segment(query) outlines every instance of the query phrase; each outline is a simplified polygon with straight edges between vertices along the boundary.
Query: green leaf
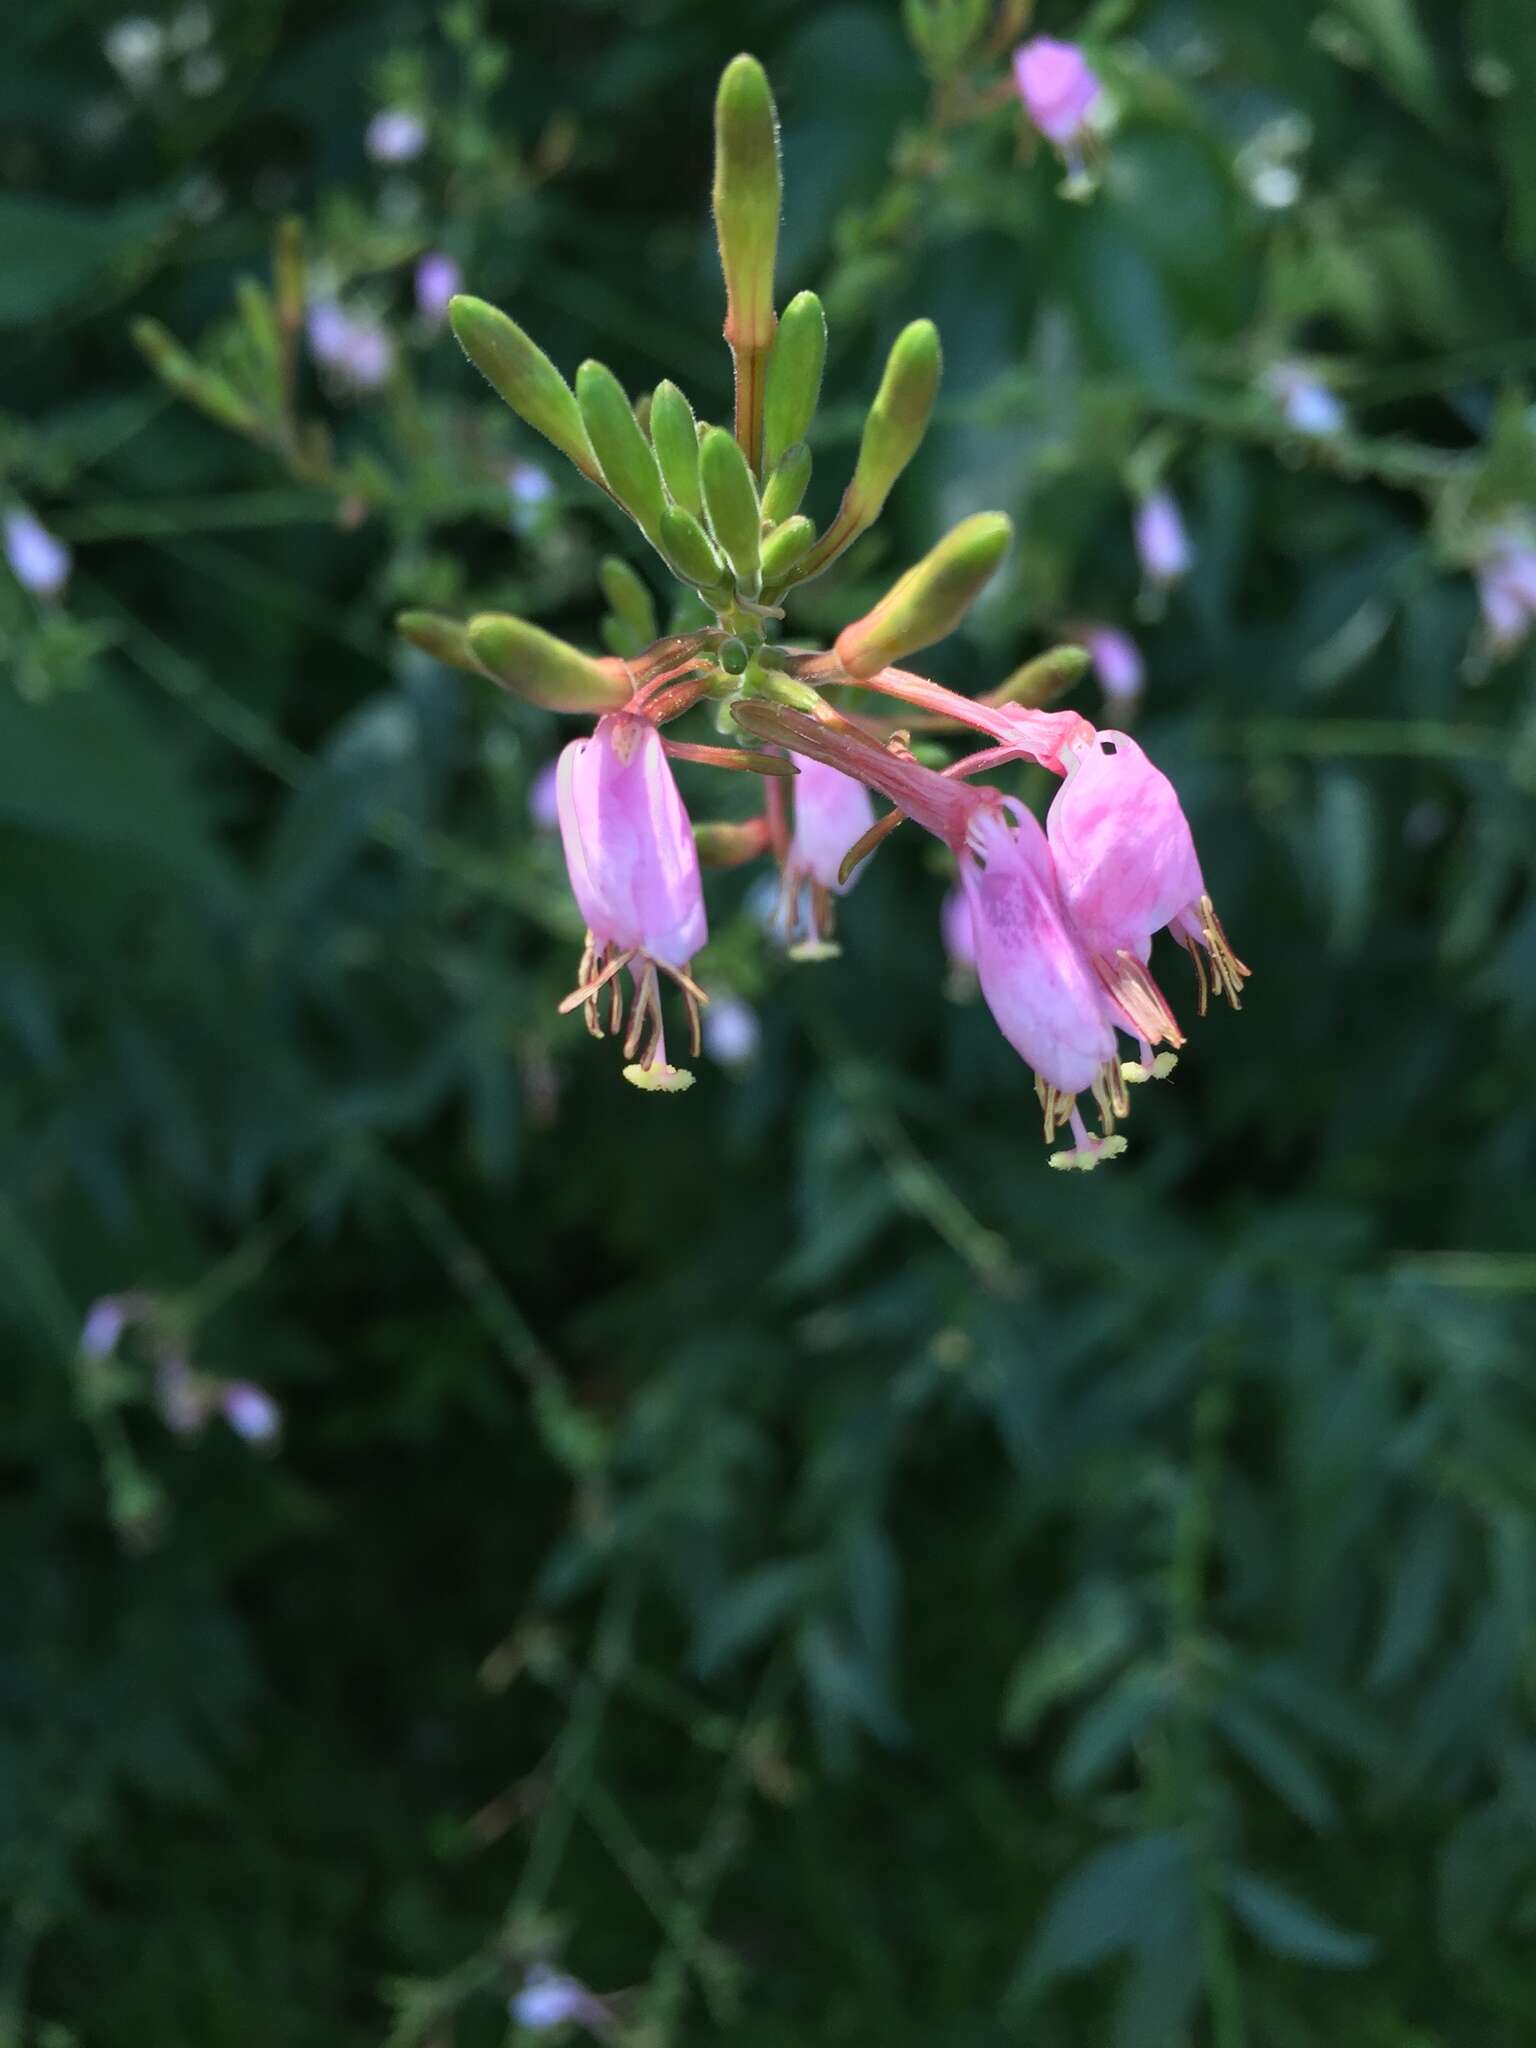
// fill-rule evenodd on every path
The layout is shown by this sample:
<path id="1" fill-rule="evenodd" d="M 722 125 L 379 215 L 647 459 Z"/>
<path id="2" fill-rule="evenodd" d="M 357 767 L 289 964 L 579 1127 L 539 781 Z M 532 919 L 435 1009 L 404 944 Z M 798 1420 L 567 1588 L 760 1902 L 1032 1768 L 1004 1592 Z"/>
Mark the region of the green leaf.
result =
<path id="1" fill-rule="evenodd" d="M 1156 1832 L 1115 1843 L 1098 1852 L 1054 1893 L 1010 1990 L 1010 1997 L 1028 2000 L 1054 1980 L 1089 1969 L 1111 1955 L 1137 1947 L 1147 1923 L 1148 1903 L 1169 1889 L 1190 1883 L 1188 1849 L 1182 1837 L 1174 1832 Z"/>
<path id="2" fill-rule="evenodd" d="M 1532 35 L 1532 16 L 1526 0 L 1473 0 L 1467 31 L 1467 46 L 1485 66 L 1494 67 L 1502 89 L 1490 104 L 1487 117 L 1496 140 L 1509 197 L 1508 228 L 1511 256 L 1526 263 L 1536 259 L 1536 39 Z"/>
<path id="3" fill-rule="evenodd" d="M 1319 1772 L 1291 1738 L 1253 1704 L 1231 1695 L 1217 1703 L 1211 1720 L 1231 1747 L 1293 1812 L 1317 1832 L 1329 1832 L 1337 1823 L 1338 1815 L 1332 1796 Z"/>
<path id="4" fill-rule="evenodd" d="M 1258 1940 L 1276 1954 L 1321 1967 L 1346 1969 L 1362 1967 L 1374 1955 L 1376 1943 L 1369 1937 L 1346 1930 L 1268 1880 L 1250 1871 L 1235 1871 L 1223 1877 L 1222 1887 L 1238 1918 Z"/>
<path id="5" fill-rule="evenodd" d="M 1135 1607 L 1122 1587 L 1103 1581 L 1091 1581 L 1052 1619 L 1039 1640 L 1022 1656 L 1010 1679 L 1001 1719 L 1003 1734 L 1017 1742 L 1029 1738 L 1050 1709 L 1094 1687 L 1129 1653 L 1136 1636 Z"/>
<path id="6" fill-rule="evenodd" d="M 84 297 L 111 270 L 129 260 L 144 261 L 145 244 L 172 218 L 173 200 L 138 199 L 103 208 L 82 208 L 57 199 L 0 192 L 0 328 L 32 326 Z"/>

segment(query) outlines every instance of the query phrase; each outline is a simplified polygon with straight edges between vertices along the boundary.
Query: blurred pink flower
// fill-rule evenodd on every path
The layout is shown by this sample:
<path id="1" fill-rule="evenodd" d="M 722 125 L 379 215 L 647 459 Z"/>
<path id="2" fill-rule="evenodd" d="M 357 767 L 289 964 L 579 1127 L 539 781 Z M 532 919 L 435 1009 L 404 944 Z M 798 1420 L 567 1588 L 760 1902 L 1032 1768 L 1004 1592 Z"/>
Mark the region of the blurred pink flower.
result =
<path id="1" fill-rule="evenodd" d="M 1193 550 L 1177 500 L 1169 490 L 1159 489 L 1142 498 L 1137 505 L 1134 520 L 1134 538 L 1138 558 L 1148 583 L 1157 589 L 1166 589 L 1186 575 L 1193 563 Z"/>
<path id="2" fill-rule="evenodd" d="M 1073 151 L 1089 128 L 1088 117 L 1101 92 L 1100 84 L 1078 46 L 1040 35 L 1019 46 L 1013 54 L 1013 69 L 1016 88 L 1028 119 L 1048 140 L 1065 151 Z"/>
<path id="3" fill-rule="evenodd" d="M 446 319 L 450 300 L 462 290 L 463 279 L 460 267 L 452 257 L 442 251 L 429 251 L 419 259 L 414 276 L 414 291 L 417 308 L 423 320 L 433 327 L 440 326 Z"/>
<path id="4" fill-rule="evenodd" d="M 1536 621 L 1536 547 L 1521 533 L 1513 531 L 1495 537 L 1474 570 L 1488 651 L 1497 659 L 1505 658 L 1523 644 Z"/>
<path id="5" fill-rule="evenodd" d="M 428 136 L 426 123 L 419 115 L 405 108 L 394 107 L 381 110 L 371 118 L 365 131 L 364 144 L 367 155 L 377 163 L 394 165 L 414 161 L 426 147 Z"/>
<path id="6" fill-rule="evenodd" d="M 1128 711 L 1139 701 L 1145 681 L 1145 669 L 1142 655 L 1135 641 L 1121 629 L 1106 624 L 1090 624 L 1077 629 L 1075 635 L 1090 655 L 1098 681 L 1108 702 Z"/>
<path id="7" fill-rule="evenodd" d="M 780 930 L 796 939 L 789 949 L 793 958 L 825 957 L 835 950 L 830 943 L 834 922 L 831 899 L 852 887 L 853 875 L 845 882 L 838 877 L 843 858 L 876 821 L 869 787 L 855 778 L 815 760 L 801 758 L 793 785 L 793 829 L 784 866 L 780 906 Z M 802 924 L 803 899 L 809 898 L 809 913 Z"/>

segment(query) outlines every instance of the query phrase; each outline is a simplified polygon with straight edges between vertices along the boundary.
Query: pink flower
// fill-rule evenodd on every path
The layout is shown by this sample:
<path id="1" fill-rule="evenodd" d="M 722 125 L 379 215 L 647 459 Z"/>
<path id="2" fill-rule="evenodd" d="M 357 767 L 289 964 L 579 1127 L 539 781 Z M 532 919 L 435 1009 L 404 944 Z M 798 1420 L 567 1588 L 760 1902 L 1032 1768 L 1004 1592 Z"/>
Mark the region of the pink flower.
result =
<path id="1" fill-rule="evenodd" d="M 970 913 L 976 968 L 983 996 L 1005 1038 L 1034 1071 L 1048 1142 L 1063 1123 L 1070 1127 L 1075 1143 L 1071 1151 L 1053 1155 L 1052 1165 L 1087 1168 L 1124 1149 L 1124 1140 L 1114 1136 L 1115 1117 L 1128 1109 L 1108 998 L 1065 914 L 1046 838 L 1033 814 L 1013 798 L 977 805 L 960 860 L 960 879 Z M 1093 1139 L 1083 1125 L 1075 1098 L 1090 1090 L 1100 1108 L 1105 1137 Z"/>
<path id="2" fill-rule="evenodd" d="M 508 2011 L 518 2026 L 531 2032 L 548 2031 L 574 2022 L 594 2034 L 603 2034 L 614 2019 L 610 2006 L 575 1979 L 542 1962 L 530 1966 L 519 1989 L 509 2001 Z"/>
<path id="3" fill-rule="evenodd" d="M 715 996 L 703 1018 L 703 1049 L 720 1065 L 730 1068 L 746 1066 L 756 1057 L 761 1042 L 761 1027 L 756 1011 L 740 997 L 728 994 Z"/>
<path id="4" fill-rule="evenodd" d="M 65 588 L 72 570 L 72 551 L 28 511 L 18 509 L 5 514 L 3 526 L 3 548 L 7 563 L 18 582 L 33 595 L 50 599 L 58 597 Z"/>
<path id="5" fill-rule="evenodd" d="M 1193 562 L 1193 549 L 1177 501 L 1166 489 L 1153 492 L 1139 501 L 1134 518 L 1134 537 L 1138 558 L 1148 583 L 1158 590 L 1165 590 L 1186 575 Z"/>
<path id="6" fill-rule="evenodd" d="M 1474 570 L 1488 651 L 1497 659 L 1505 658 L 1523 644 L 1536 620 L 1536 548 L 1515 531 L 1496 535 Z"/>
<path id="7" fill-rule="evenodd" d="M 1116 1003 L 1143 1042 L 1143 1058 L 1161 1038 L 1182 1042 L 1166 1002 L 1147 969 L 1153 933 L 1165 927 L 1188 949 L 1197 968 L 1201 1014 L 1207 1009 L 1208 981 L 1239 1008 L 1241 982 L 1250 972 L 1233 954 L 1206 889 L 1190 829 L 1172 784 L 1127 734 L 1106 729 L 1082 753 L 1054 795 L 1046 827 L 1063 897 L 1074 927 Z"/>
<path id="8" fill-rule="evenodd" d="M 1014 82 L 1028 119 L 1048 140 L 1065 151 L 1073 151 L 1088 130 L 1088 116 L 1101 92 L 1100 83 L 1077 46 L 1040 35 L 1016 48 L 1013 57 Z"/>
<path id="9" fill-rule="evenodd" d="M 1302 365 L 1287 361 L 1273 364 L 1262 379 L 1262 386 L 1278 405 L 1288 425 L 1297 433 L 1312 439 L 1328 439 L 1341 433 L 1347 424 L 1347 415 L 1340 399 L 1329 387 Z"/>
<path id="10" fill-rule="evenodd" d="M 388 333 L 376 324 L 349 313 L 333 300 L 318 300 L 311 305 L 305 321 L 310 352 L 343 392 L 358 393 L 378 389 L 388 382 L 394 366 L 394 345 Z"/>
<path id="11" fill-rule="evenodd" d="M 439 251 L 428 251 L 418 262 L 414 276 L 414 292 L 418 310 L 424 321 L 433 327 L 440 326 L 446 318 L 450 300 L 461 291 L 463 281 L 460 267 L 451 256 Z"/>
<path id="12" fill-rule="evenodd" d="M 559 762 L 555 759 L 547 762 L 538 770 L 529 787 L 527 802 L 531 821 L 539 831 L 555 832 L 560 829 L 558 800 Z"/>
<path id="13" fill-rule="evenodd" d="M 842 859 L 875 823 L 874 809 L 868 786 L 839 770 L 815 760 L 801 758 L 793 787 L 793 830 L 783 871 L 780 904 L 781 930 L 799 932 L 802 897 L 809 895 L 809 933 L 790 947 L 792 957 L 819 958 L 836 954 L 830 941 L 833 928 L 832 896 L 845 894 L 853 879 L 839 880 Z"/>
<path id="14" fill-rule="evenodd" d="M 625 1078 L 646 1089 L 677 1090 L 691 1085 L 692 1076 L 666 1062 L 657 970 L 665 972 L 682 988 L 688 1006 L 694 1051 L 699 1049 L 699 1004 L 706 999 L 689 974 L 689 964 L 708 936 L 698 861 L 690 824 L 657 728 L 642 715 L 621 711 L 603 716 L 590 739 L 572 741 L 560 755 L 557 788 L 559 823 L 570 882 L 588 929 L 577 988 L 561 1007 L 585 1009 L 589 1031 L 601 1037 L 598 997 L 608 987 L 611 1030 L 618 1032 L 624 1011 L 619 975 L 627 966 L 637 990 L 624 1042 Z"/>

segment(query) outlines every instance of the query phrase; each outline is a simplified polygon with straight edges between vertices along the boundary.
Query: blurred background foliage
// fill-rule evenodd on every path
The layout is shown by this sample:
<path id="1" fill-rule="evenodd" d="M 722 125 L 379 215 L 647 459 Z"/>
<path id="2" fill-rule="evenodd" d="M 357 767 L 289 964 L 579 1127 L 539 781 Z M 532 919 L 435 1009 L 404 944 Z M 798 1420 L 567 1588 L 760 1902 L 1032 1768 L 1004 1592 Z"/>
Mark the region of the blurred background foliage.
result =
<path id="1" fill-rule="evenodd" d="M 42 0 L 10 21 L 0 91 L 0 490 L 73 548 L 74 576 L 54 601 L 0 573 L 0 1302 L 10 1359 L 0 1660 L 0 2040 L 49 2048 L 496 2043 L 526 1967 L 550 1961 L 607 1994 L 631 2041 L 1518 2048 L 1536 2028 L 1536 1408 L 1532 1396 L 1536 741 L 1529 652 L 1488 659 L 1469 575 L 1489 522 L 1535 508 L 1536 69 L 1525 0 L 1104 0 L 1097 8 L 690 0 L 176 5 L 125 19 L 86 0 Z M 833 339 L 812 506 L 828 513 L 891 334 L 931 313 L 948 352 L 939 421 L 880 529 L 803 602 L 802 631 L 829 634 L 959 515 L 996 505 L 1021 529 L 999 589 L 926 667 L 979 688 L 1083 616 L 1132 625 L 1149 667 L 1139 734 L 1182 788 L 1222 917 L 1257 974 L 1242 1017 L 1212 1017 L 1136 1119 L 1129 1158 L 1088 1180 L 1046 1172 L 1027 1077 L 979 1007 L 946 996 L 931 853 L 899 834 L 844 906 L 839 962 L 787 970 L 765 938 L 751 874 L 718 879 L 703 980 L 758 1007 L 759 1051 L 674 1100 L 638 1096 L 556 1006 L 580 940 L 556 851 L 527 808 L 558 726 L 393 641 L 400 604 L 514 609 L 596 646 L 599 565 L 628 529 L 499 406 L 411 293 L 415 260 L 442 250 L 570 369 L 597 353 L 634 389 L 671 374 L 717 419 L 730 392 L 706 202 L 713 81 L 744 41 L 770 65 L 785 124 L 782 286 L 825 295 Z M 1073 204 L 1007 89 L 1007 48 L 1028 28 L 1084 39 L 1114 101 L 1093 197 Z M 378 389 L 319 374 L 264 295 L 284 219 L 303 218 L 305 290 L 386 339 Z M 282 1403 L 279 1443 L 167 1427 L 162 1373 L 173 1351 Z M 1129 495 L 1158 475 L 1182 501 L 1197 559 L 1158 617 L 1139 619 Z M 1298 434 L 1264 377 L 1299 356 L 1348 409 L 1336 432 Z M 105 1364 L 79 1345 L 89 1303 L 133 1287 L 154 1306 Z M 381 109 L 425 124 L 420 153 L 380 164 L 364 140 Z M 688 773 L 706 815 L 748 799 Z"/>

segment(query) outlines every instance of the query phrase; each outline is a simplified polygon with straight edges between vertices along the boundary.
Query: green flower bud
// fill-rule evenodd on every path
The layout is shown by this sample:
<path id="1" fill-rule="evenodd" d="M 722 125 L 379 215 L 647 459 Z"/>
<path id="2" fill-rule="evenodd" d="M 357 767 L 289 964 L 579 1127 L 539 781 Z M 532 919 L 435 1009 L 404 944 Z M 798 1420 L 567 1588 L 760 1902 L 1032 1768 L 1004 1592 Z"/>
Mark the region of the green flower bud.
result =
<path id="1" fill-rule="evenodd" d="M 658 637 L 659 629 L 654 602 L 650 591 L 633 567 L 619 556 L 604 557 L 599 568 L 599 582 L 611 610 L 638 648 L 648 645 Z"/>
<path id="2" fill-rule="evenodd" d="M 698 427 L 688 399 L 670 379 L 658 385 L 652 400 L 650 423 L 652 441 L 667 491 L 675 503 L 698 519 L 702 516 L 702 498 L 699 478 Z"/>
<path id="3" fill-rule="evenodd" d="M 1067 644 L 1050 649 L 1019 667 L 1003 683 L 987 693 L 982 701 L 991 704 L 1014 703 L 1037 709 L 1048 704 L 1061 695 L 1080 679 L 1093 664 L 1089 651 L 1081 646 Z"/>
<path id="4" fill-rule="evenodd" d="M 668 505 L 663 509 L 660 531 L 662 547 L 669 562 L 685 580 L 701 588 L 710 589 L 724 585 L 727 579 L 725 567 L 701 524 L 692 513 L 677 505 Z"/>
<path id="5" fill-rule="evenodd" d="M 737 442 L 723 428 L 712 428 L 704 435 L 700 448 L 701 479 L 706 507 L 714 534 L 731 564 L 739 588 L 754 595 L 759 583 L 759 550 L 761 514 L 756 487 L 745 456 Z"/>
<path id="6" fill-rule="evenodd" d="M 764 402 L 763 469 L 771 473 L 788 449 L 804 440 L 815 414 L 821 387 L 827 341 L 825 314 L 817 295 L 805 290 L 792 299 L 781 317 L 768 360 Z"/>
<path id="7" fill-rule="evenodd" d="M 812 473 L 812 461 L 809 449 L 802 441 L 786 450 L 769 477 L 763 493 L 762 508 L 764 518 L 772 524 L 777 524 L 791 517 L 799 510 Z"/>
<path id="8" fill-rule="evenodd" d="M 745 642 L 737 638 L 731 638 L 724 641 L 719 648 L 717 658 L 719 667 L 728 675 L 738 676 L 744 673 L 750 660 L 750 651 Z"/>
<path id="9" fill-rule="evenodd" d="M 467 629 L 470 648 L 479 667 L 494 680 L 526 700 L 556 711 L 603 712 L 624 703 L 633 692 L 621 662 L 597 661 L 526 621 L 504 614 L 481 614 L 471 619 Z"/>
<path id="10" fill-rule="evenodd" d="M 878 391 L 865 422 L 855 471 L 836 517 L 801 567 L 801 578 L 818 573 L 877 519 L 893 486 L 919 447 L 931 416 L 941 374 L 942 360 L 938 332 L 930 320 L 917 320 L 904 328 L 892 347 Z"/>
<path id="11" fill-rule="evenodd" d="M 980 513 L 962 522 L 898 581 L 872 611 L 840 633 L 834 649 L 845 672 L 855 678 L 870 676 L 910 653 L 943 638 L 954 629 L 999 564 L 1011 540 L 1011 521 L 1001 513 Z"/>
<path id="12" fill-rule="evenodd" d="M 815 537 L 814 523 L 806 515 L 798 515 L 780 523 L 761 542 L 761 568 L 764 587 L 771 587 L 783 579 L 807 551 Z"/>
<path id="13" fill-rule="evenodd" d="M 470 646 L 466 625 L 461 621 L 428 610 L 408 610 L 397 615 L 394 622 L 396 631 L 417 648 L 448 665 L 476 674 L 484 673 Z"/>
<path id="14" fill-rule="evenodd" d="M 776 109 L 765 73 L 755 58 L 745 54 L 735 57 L 722 75 L 716 99 L 716 148 L 713 202 L 727 303 L 724 331 L 736 365 L 736 435 L 755 468 L 761 443 L 764 368 L 775 325 L 773 293 L 781 192 Z"/>
<path id="15" fill-rule="evenodd" d="M 631 404 L 617 378 L 605 364 L 589 359 L 577 369 L 576 392 L 581 418 L 608 487 L 650 540 L 659 544 L 660 522 L 664 499 L 661 477 L 655 453 L 640 427 Z"/>
<path id="16" fill-rule="evenodd" d="M 516 413 L 570 459 L 576 467 L 595 481 L 600 481 L 600 469 L 573 393 L 552 362 L 509 317 L 484 301 L 467 295 L 457 295 L 449 302 L 449 319 L 456 337 L 469 358 Z"/>

